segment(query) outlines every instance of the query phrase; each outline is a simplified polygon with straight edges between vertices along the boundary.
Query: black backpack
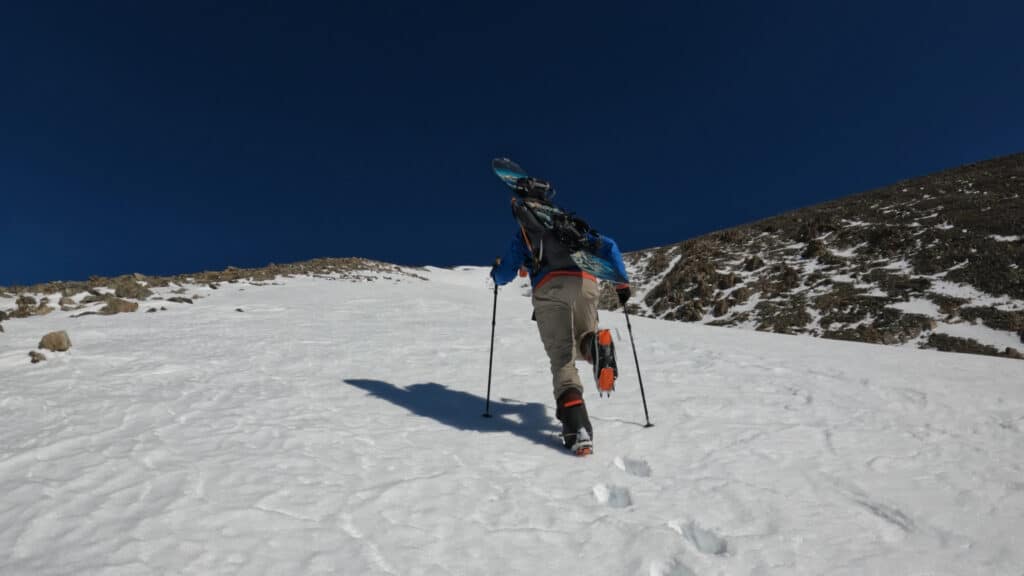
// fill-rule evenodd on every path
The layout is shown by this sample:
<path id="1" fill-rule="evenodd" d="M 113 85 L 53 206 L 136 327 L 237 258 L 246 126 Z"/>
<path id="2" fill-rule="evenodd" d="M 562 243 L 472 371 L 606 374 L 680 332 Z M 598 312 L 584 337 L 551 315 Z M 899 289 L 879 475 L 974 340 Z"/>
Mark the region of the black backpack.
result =
<path id="1" fill-rule="evenodd" d="M 603 243 L 598 232 L 580 217 L 555 205 L 547 200 L 534 197 L 513 199 L 513 213 L 521 227 L 528 247 L 533 255 L 535 264 L 539 264 L 543 256 L 543 248 L 531 242 L 529 231 L 545 230 L 551 233 L 569 254 L 581 251 L 597 254 Z"/>

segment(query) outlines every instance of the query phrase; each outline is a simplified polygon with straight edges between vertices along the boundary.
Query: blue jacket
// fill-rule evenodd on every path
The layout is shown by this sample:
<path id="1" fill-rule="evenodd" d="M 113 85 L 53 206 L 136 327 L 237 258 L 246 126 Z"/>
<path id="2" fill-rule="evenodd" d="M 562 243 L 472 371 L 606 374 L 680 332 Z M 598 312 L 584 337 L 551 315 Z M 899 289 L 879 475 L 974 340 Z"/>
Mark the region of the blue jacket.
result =
<path id="1" fill-rule="evenodd" d="M 552 272 L 575 272 L 582 276 L 585 272 L 574 266 L 561 268 L 557 270 L 547 268 L 533 269 L 533 256 L 524 241 L 521 233 L 517 231 L 507 248 L 499 266 L 492 270 L 491 275 L 497 285 L 504 285 L 515 279 L 520 268 L 525 266 L 530 274 L 532 286 L 538 288 Z M 600 234 L 602 244 L 597 256 L 612 264 L 622 277 L 628 278 L 619 248 L 613 239 Z"/>

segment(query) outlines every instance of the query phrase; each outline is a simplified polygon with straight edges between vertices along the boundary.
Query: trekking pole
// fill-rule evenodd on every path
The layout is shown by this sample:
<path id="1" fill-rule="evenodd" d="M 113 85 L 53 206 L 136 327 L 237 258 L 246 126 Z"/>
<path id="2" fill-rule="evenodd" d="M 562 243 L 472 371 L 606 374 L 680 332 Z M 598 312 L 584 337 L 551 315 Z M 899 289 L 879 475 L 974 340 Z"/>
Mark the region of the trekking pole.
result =
<path id="1" fill-rule="evenodd" d="M 492 315 L 492 326 L 490 346 L 490 354 L 488 375 L 487 388 L 487 393 L 485 411 L 482 417 L 490 418 L 491 416 L 489 409 L 490 402 L 491 382 L 493 364 L 494 342 L 494 338 L 496 322 L 496 307 L 498 296 L 498 286 L 495 282 L 494 291 L 494 301 Z"/>
<path id="2" fill-rule="evenodd" d="M 632 330 L 628 312 L 624 303 L 623 305 L 623 309 L 626 320 L 631 342 L 640 388 L 646 422 L 645 428 L 653 427 L 653 425 L 650 421 L 640 369 Z"/>

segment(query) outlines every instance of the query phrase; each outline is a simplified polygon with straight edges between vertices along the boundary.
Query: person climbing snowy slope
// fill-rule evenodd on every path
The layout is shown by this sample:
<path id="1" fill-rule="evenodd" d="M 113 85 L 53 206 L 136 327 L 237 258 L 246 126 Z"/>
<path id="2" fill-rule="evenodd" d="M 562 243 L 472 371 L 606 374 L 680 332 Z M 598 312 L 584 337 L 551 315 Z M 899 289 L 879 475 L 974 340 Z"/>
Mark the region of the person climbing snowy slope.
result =
<path id="1" fill-rule="evenodd" d="M 542 224 L 549 219 L 537 215 L 546 208 L 561 211 L 550 202 L 551 186 L 546 182 L 532 178 L 523 178 L 516 184 L 512 207 L 518 228 L 503 256 L 495 261 L 490 274 L 496 285 L 503 285 L 513 280 L 521 268 L 529 273 L 533 289 L 532 301 L 539 334 L 550 362 L 557 417 L 562 424 L 563 443 L 574 453 L 581 456 L 592 453 L 594 433 L 583 398 L 583 387 L 574 361 L 579 357 L 594 365 L 594 372 L 600 394 L 610 393 L 614 388 L 617 369 L 610 330 L 599 330 L 597 303 L 600 294 L 597 275 L 582 269 L 573 257 L 574 250 L 567 245 L 566 236 L 557 226 L 568 226 L 564 217 L 559 225 Z M 619 248 L 613 239 L 595 232 L 584 224 L 585 232 L 592 235 L 593 256 L 613 269 L 612 277 L 628 280 L 614 286 L 623 307 L 631 295 L 628 278 Z"/>

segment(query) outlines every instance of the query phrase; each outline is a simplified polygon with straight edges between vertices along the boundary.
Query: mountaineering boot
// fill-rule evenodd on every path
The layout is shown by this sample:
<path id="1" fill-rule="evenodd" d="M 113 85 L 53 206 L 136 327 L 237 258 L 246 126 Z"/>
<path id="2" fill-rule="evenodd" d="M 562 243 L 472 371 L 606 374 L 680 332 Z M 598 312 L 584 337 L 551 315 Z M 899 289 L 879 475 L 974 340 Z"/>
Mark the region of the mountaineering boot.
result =
<path id="1" fill-rule="evenodd" d="M 590 455 L 593 451 L 593 432 L 585 404 L 579 391 L 575 389 L 570 389 L 561 395 L 557 402 L 556 416 L 562 424 L 562 436 L 564 446 L 578 456 Z"/>
<path id="2" fill-rule="evenodd" d="M 593 454 L 593 442 L 585 428 L 580 428 L 577 433 L 575 442 L 569 449 L 577 456 L 587 456 Z"/>
<path id="3" fill-rule="evenodd" d="M 611 331 L 607 329 L 597 330 L 596 335 L 589 334 L 583 341 L 584 359 L 593 364 L 594 375 L 600 395 L 610 395 L 614 388 L 614 384 L 618 374 L 614 345 L 612 338 Z"/>

